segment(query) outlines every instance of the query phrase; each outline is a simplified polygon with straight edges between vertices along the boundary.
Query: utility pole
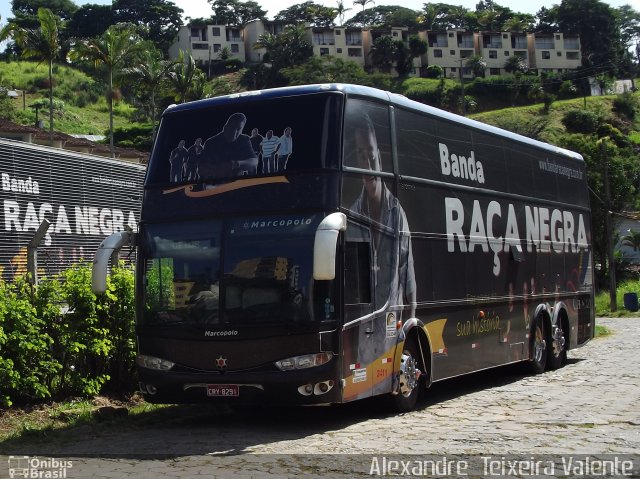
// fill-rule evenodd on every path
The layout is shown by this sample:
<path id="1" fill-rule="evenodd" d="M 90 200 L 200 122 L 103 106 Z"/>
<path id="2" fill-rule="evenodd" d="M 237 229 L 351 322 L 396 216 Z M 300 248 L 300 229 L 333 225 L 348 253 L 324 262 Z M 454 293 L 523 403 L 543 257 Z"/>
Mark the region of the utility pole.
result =
<path id="1" fill-rule="evenodd" d="M 600 139 L 601 151 L 601 155 L 603 163 L 604 174 L 603 174 L 605 198 L 606 219 L 607 252 L 609 272 L 610 312 L 617 312 L 616 286 L 614 248 L 613 247 L 613 230 L 612 226 L 610 190 L 608 174 L 608 158 L 606 146 L 606 138 Z"/>
<path id="2" fill-rule="evenodd" d="M 463 68 L 463 60 L 461 57 L 460 62 L 460 71 L 461 93 L 461 104 L 462 116 L 466 116 L 466 104 L 464 87 Z"/>

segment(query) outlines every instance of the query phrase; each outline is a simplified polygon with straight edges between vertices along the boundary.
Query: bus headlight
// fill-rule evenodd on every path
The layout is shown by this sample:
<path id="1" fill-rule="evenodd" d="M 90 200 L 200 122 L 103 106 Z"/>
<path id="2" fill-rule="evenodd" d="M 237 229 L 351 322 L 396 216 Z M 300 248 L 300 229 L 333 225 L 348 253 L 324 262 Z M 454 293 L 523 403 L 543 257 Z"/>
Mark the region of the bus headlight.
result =
<path id="1" fill-rule="evenodd" d="M 274 363 L 280 370 L 284 371 L 309 368 L 319 366 L 325 364 L 331 360 L 333 356 L 333 352 L 323 352 L 319 353 L 297 356 L 277 361 Z"/>
<path id="2" fill-rule="evenodd" d="M 138 353 L 136 361 L 137 365 L 148 369 L 165 371 L 169 370 L 173 367 L 175 363 L 167 360 L 155 357 L 139 354 Z"/>

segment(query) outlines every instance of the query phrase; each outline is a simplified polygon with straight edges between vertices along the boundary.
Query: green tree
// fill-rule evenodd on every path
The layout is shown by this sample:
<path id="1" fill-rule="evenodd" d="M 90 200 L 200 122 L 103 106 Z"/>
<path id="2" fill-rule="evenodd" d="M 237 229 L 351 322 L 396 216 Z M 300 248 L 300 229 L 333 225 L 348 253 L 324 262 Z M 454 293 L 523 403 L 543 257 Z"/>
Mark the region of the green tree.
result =
<path id="1" fill-rule="evenodd" d="M 274 18 L 278 21 L 282 21 L 290 24 L 307 23 L 313 26 L 322 27 L 330 27 L 337 15 L 337 9 L 331 7 L 327 7 L 317 4 L 312 1 L 308 1 L 303 3 L 294 5 L 279 12 Z"/>
<path id="2" fill-rule="evenodd" d="M 120 23 L 126 23 L 138 26 L 138 33 L 144 39 L 152 41 L 163 53 L 167 54 L 169 48 L 173 43 L 182 23 L 181 15 L 184 11 L 169 0 L 114 0 L 112 8 L 115 22 Z"/>
<path id="3" fill-rule="evenodd" d="M 562 0 L 561 4 L 553 8 L 559 30 L 566 34 L 579 34 L 581 43 L 582 66 L 588 68 L 604 68 L 615 71 L 623 50 L 620 39 L 619 23 L 614 10 L 607 4 L 598 0 Z"/>
<path id="4" fill-rule="evenodd" d="M 169 73 L 175 62 L 171 60 L 164 60 L 160 51 L 153 48 L 149 48 L 140 54 L 139 60 L 134 66 L 128 67 L 123 69 L 123 74 L 136 82 L 140 89 L 148 93 L 149 100 L 148 105 L 149 115 L 153 124 L 152 137 L 155 137 L 155 133 L 157 120 L 157 96 L 162 87 L 169 79 Z"/>
<path id="5" fill-rule="evenodd" d="M 40 8 L 45 8 L 55 12 L 58 17 L 62 20 L 69 20 L 79 7 L 71 0 L 12 0 L 12 11 L 18 24 L 22 21 L 31 21 L 31 27 L 36 26 L 38 22 L 38 12 Z"/>
<path id="6" fill-rule="evenodd" d="M 371 85 L 370 77 L 358 63 L 330 56 L 313 56 L 301 65 L 285 68 L 281 72 L 290 85 L 299 85 L 321 83 L 348 83 L 366 85 Z"/>
<path id="7" fill-rule="evenodd" d="M 512 55 L 514 56 L 509 57 L 505 62 L 504 68 L 507 73 L 513 74 L 518 73 L 522 73 L 526 72 L 528 68 L 526 62 L 522 57 L 516 55 Z"/>
<path id="8" fill-rule="evenodd" d="M 304 25 L 288 25 L 279 35 L 265 34 L 261 35 L 253 48 L 263 48 L 267 51 L 262 61 L 272 64 L 273 69 L 277 71 L 282 68 L 298 65 L 303 63 L 313 55 L 313 47 L 310 42 Z"/>
<path id="9" fill-rule="evenodd" d="M 180 50 L 177 60 L 169 73 L 169 79 L 175 93 L 175 99 L 181 103 L 183 103 L 187 101 L 198 71 L 193 56 L 188 52 Z"/>
<path id="10" fill-rule="evenodd" d="M 393 65 L 395 58 L 395 50 L 396 50 L 393 39 L 387 35 L 383 35 L 375 39 L 371 47 L 370 53 L 372 65 L 383 73 L 389 73 Z"/>
<path id="11" fill-rule="evenodd" d="M 27 58 L 36 58 L 48 64 L 49 92 L 49 122 L 50 142 L 53 138 L 54 123 L 53 96 L 53 64 L 57 57 L 61 49 L 60 42 L 59 29 L 60 19 L 53 14 L 52 11 L 46 8 L 40 8 L 37 13 L 39 24 L 39 28 L 24 28 L 15 23 L 9 22 L 0 32 L 0 41 L 4 40 L 10 37 L 20 46 L 23 56 Z"/>
<path id="12" fill-rule="evenodd" d="M 242 2 L 238 0 L 207 0 L 212 4 L 213 14 L 212 18 L 215 23 L 222 25 L 241 26 L 246 24 L 251 21 L 259 19 L 266 19 L 266 12 L 256 1 L 250 1 Z"/>
<path id="13" fill-rule="evenodd" d="M 517 32 L 529 32 L 534 31 L 535 27 L 535 16 L 528 14 L 513 14 L 515 15 L 506 20 L 501 29 L 502 31 Z"/>
<path id="14" fill-rule="evenodd" d="M 474 55 L 469 57 L 465 63 L 465 66 L 471 70 L 473 74 L 474 78 L 480 78 L 484 77 L 485 72 L 487 65 L 486 60 L 480 55 Z"/>
<path id="15" fill-rule="evenodd" d="M 595 135 L 574 134 L 562 136 L 559 140 L 559 145 L 571 150 L 580 152 L 585 159 L 590 196 L 592 223 L 592 239 L 594 251 L 594 262 L 607 266 L 606 207 L 603 201 L 605 197 L 603 175 L 605 162 L 607 162 L 610 191 L 610 203 L 609 210 L 614 211 L 623 211 L 635 201 L 640 177 L 640 165 L 632 152 L 631 148 L 620 148 L 607 139 L 600 139 Z M 595 272 L 602 285 L 608 273 L 607 267 Z"/>
<path id="16" fill-rule="evenodd" d="M 640 248 L 640 231 L 629 230 L 628 234 L 624 235 L 621 239 L 621 244 L 633 248 L 634 251 L 638 251 Z"/>
<path id="17" fill-rule="evenodd" d="M 353 0 L 353 4 L 356 5 L 361 5 L 363 12 L 366 8 L 366 5 L 369 4 L 375 4 L 375 1 L 373 0 Z"/>
<path id="18" fill-rule="evenodd" d="M 68 36 L 76 39 L 85 39 L 98 36 L 105 32 L 115 22 L 111 5 L 84 4 L 75 11 L 66 26 L 66 32 Z"/>
<path id="19" fill-rule="evenodd" d="M 346 22 L 345 25 L 350 26 L 354 26 L 363 28 L 368 27 L 378 30 L 387 30 L 395 26 L 407 26 L 410 30 L 418 28 L 420 16 L 419 12 L 400 6 L 377 6 L 360 12 L 359 12 Z"/>
<path id="20" fill-rule="evenodd" d="M 481 0 L 476 6 L 476 12 L 477 20 L 482 30 L 489 31 L 500 31 L 503 25 L 515 15 L 509 8 L 501 6 L 491 0 Z"/>
<path id="21" fill-rule="evenodd" d="M 340 25 L 343 25 L 346 12 L 352 10 L 351 8 L 346 8 L 344 4 L 344 0 L 337 0 L 337 3 L 336 12 L 340 21 Z"/>
<path id="22" fill-rule="evenodd" d="M 117 24 L 110 27 L 100 36 L 78 42 L 70 53 L 70 57 L 75 61 L 92 63 L 96 67 L 102 67 L 106 69 L 108 85 L 107 100 L 109 111 L 109 142 L 112 155 L 114 155 L 113 122 L 113 102 L 114 80 L 130 62 L 134 60 L 145 46 L 132 25 L 128 24 Z"/>

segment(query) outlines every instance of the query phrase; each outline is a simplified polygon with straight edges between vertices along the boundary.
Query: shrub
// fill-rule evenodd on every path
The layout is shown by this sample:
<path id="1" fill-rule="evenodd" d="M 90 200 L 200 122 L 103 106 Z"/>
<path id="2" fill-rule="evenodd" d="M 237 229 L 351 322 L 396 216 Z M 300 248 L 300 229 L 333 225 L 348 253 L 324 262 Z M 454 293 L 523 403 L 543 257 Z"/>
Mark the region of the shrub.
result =
<path id="1" fill-rule="evenodd" d="M 593 112 L 586 110 L 580 110 L 574 109 L 566 112 L 561 121 L 565 128 L 571 133 L 581 133 L 588 134 L 596 132 L 596 131 L 602 122 L 601 118 Z"/>
<path id="2" fill-rule="evenodd" d="M 619 115 L 625 117 L 630 120 L 634 120 L 638 106 L 638 100 L 636 96 L 629 92 L 625 92 L 614 99 L 613 104 L 613 111 Z"/>
<path id="3" fill-rule="evenodd" d="M 37 288 L 32 288 L 23 277 L 11 284 L 0 281 L 0 407 L 6 407 L 15 402 L 30 402 L 51 397 L 71 395 L 92 396 L 106 389 L 119 392 L 131 392 L 135 383 L 133 372 L 135 357 L 133 270 L 121 266 L 113 269 L 108 281 L 106 294 L 96 298 L 90 287 L 91 265 L 79 264 L 61 273 L 59 278 L 43 278 Z M 67 306 L 67 312 L 63 313 L 63 305 Z"/>
<path id="4" fill-rule="evenodd" d="M 425 74 L 426 78 L 437 79 L 442 77 L 443 73 L 443 68 L 438 65 L 429 65 L 425 70 Z"/>

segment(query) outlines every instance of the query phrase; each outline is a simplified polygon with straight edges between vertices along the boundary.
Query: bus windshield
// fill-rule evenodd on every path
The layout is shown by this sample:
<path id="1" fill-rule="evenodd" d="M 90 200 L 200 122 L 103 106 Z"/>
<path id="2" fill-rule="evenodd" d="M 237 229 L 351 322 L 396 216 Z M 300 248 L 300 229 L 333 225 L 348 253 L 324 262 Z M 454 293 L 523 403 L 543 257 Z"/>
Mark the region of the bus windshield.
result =
<path id="1" fill-rule="evenodd" d="M 245 101 L 202 103 L 165 113 L 162 120 L 158 137 L 150 164 L 146 185 L 215 183 L 241 177 L 280 175 L 293 170 L 337 168 L 337 159 L 331 146 L 339 118 L 341 96 L 324 93 L 272 100 L 259 98 L 249 103 Z"/>
<path id="2" fill-rule="evenodd" d="M 144 283 L 145 308 L 141 320 L 147 325 L 187 324 L 197 326 L 227 325 L 308 324 L 318 319 L 316 312 L 324 311 L 313 305 L 312 284 L 312 251 L 315 231 L 321 217 L 317 215 L 292 217 L 235 219 L 231 221 L 212 220 L 166 225 L 162 224 L 148 225 L 143 229 Z"/>

